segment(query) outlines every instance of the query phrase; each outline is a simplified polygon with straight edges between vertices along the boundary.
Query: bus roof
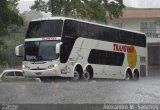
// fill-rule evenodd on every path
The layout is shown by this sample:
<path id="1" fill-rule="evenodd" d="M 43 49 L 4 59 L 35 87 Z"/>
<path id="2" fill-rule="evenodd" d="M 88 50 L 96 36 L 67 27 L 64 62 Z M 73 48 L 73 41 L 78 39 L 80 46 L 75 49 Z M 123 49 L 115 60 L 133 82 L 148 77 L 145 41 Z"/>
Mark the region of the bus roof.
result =
<path id="1" fill-rule="evenodd" d="M 137 33 L 145 35 L 145 33 L 137 31 L 130 30 L 128 29 L 120 28 L 112 26 L 107 25 L 94 22 L 85 20 L 85 21 L 80 19 L 76 19 L 67 17 L 43 17 L 45 18 L 36 19 L 31 21 L 37 21 L 50 20 L 64 20 L 62 21 L 68 20 L 72 20 L 81 22 L 90 24 L 102 26 L 115 29 L 126 31 L 130 32 Z"/>

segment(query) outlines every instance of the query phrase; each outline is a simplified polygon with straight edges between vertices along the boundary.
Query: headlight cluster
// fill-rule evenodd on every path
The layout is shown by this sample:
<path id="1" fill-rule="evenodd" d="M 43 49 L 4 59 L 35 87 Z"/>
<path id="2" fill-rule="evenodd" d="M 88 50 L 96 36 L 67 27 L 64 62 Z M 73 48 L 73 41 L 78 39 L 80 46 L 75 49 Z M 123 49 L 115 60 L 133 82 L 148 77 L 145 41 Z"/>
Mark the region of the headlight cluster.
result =
<path id="1" fill-rule="evenodd" d="M 54 68 L 54 65 L 49 65 L 48 68 Z"/>
<path id="2" fill-rule="evenodd" d="M 54 67 L 58 67 L 58 64 L 54 64 Z"/>
<path id="3" fill-rule="evenodd" d="M 48 68 L 51 68 L 58 67 L 58 64 L 53 64 L 55 65 L 49 65 Z"/>
<path id="4" fill-rule="evenodd" d="M 31 68 L 25 65 L 22 65 L 22 69 L 29 69 Z"/>

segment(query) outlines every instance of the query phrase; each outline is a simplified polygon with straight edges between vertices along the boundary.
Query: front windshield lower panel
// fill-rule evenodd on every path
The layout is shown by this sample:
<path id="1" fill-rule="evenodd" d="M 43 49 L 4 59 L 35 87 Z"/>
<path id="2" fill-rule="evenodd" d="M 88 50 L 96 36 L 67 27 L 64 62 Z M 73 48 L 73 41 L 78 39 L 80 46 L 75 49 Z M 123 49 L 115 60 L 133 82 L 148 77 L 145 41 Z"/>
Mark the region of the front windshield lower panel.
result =
<path id="1" fill-rule="evenodd" d="M 50 61 L 56 59 L 57 59 L 56 50 L 56 44 L 60 42 L 61 41 L 33 41 L 29 42 L 26 42 L 25 45 L 25 55 L 24 60 L 27 61 L 35 61 L 33 62 L 38 61 Z"/>
<path id="2" fill-rule="evenodd" d="M 61 36 L 63 21 L 61 20 L 43 20 L 41 21 L 34 21 L 30 22 L 26 35 L 26 38 L 35 38 L 50 37 L 57 37 Z"/>

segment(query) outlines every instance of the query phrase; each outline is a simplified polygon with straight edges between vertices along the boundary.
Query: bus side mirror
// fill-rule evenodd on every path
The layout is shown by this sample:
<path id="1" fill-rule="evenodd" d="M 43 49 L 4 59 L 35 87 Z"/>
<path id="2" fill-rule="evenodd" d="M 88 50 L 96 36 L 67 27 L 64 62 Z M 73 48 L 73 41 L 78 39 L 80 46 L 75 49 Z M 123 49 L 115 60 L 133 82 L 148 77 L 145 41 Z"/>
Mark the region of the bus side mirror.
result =
<path id="1" fill-rule="evenodd" d="M 15 51 L 15 53 L 17 57 L 23 57 L 24 55 L 24 44 L 23 44 L 16 46 Z"/>
<path id="2" fill-rule="evenodd" d="M 59 43 L 57 43 L 56 46 L 56 54 L 59 54 L 60 52 L 60 48 L 63 43 L 61 42 Z"/>

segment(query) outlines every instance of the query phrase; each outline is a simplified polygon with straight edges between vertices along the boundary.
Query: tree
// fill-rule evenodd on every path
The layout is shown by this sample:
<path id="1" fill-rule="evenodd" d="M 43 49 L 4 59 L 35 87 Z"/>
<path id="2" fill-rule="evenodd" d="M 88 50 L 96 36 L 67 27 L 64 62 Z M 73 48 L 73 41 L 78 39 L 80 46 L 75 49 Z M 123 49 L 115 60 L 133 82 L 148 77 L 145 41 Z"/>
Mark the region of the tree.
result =
<path id="1" fill-rule="evenodd" d="M 48 11 L 52 13 L 52 16 L 68 16 L 81 18 L 85 18 L 94 20 L 98 21 L 107 22 L 107 18 L 114 19 L 112 18 L 117 18 L 121 16 L 122 16 L 122 10 L 125 6 L 123 5 L 123 1 L 121 0 L 116 0 L 109 2 L 109 0 L 48 0 L 50 1 L 46 3 L 45 1 L 41 0 L 35 0 L 35 4 L 31 6 L 31 9 L 34 10 L 43 11 L 47 12 Z M 109 16 L 106 15 L 107 11 L 109 14 Z"/>
<path id="2" fill-rule="evenodd" d="M 19 11 L 17 7 L 19 3 L 18 4 L 19 0 L 9 0 L 8 2 L 8 6 L 10 10 L 12 10 L 17 13 L 19 13 Z"/>
<path id="3" fill-rule="evenodd" d="M 23 20 L 21 16 L 19 16 L 17 7 L 18 3 L 18 0 L 8 0 L 10 1 L 4 0 L 0 0 L 0 35 L 8 34 L 7 33 L 7 27 L 14 24 L 18 26 L 24 25 L 23 24 Z"/>
<path id="4" fill-rule="evenodd" d="M 17 44 L 21 44 L 19 43 L 22 42 L 23 37 L 17 32 L 23 29 L 17 26 L 23 26 L 23 18 L 19 15 L 19 11 L 17 7 L 18 3 L 19 0 L 0 0 L 0 62 L 1 60 L 0 65 L 8 65 L 8 64 L 13 66 L 18 60 L 15 56 L 14 53 L 14 49 Z M 16 38 L 10 35 L 13 33 L 14 33 L 16 37 Z"/>
<path id="5" fill-rule="evenodd" d="M 126 7 L 123 5 L 123 0 L 114 0 L 117 2 L 113 2 L 113 1 L 108 4 L 109 3 L 104 3 L 104 7 L 108 10 L 110 19 L 117 18 L 120 16 L 122 16 L 122 9 Z"/>

